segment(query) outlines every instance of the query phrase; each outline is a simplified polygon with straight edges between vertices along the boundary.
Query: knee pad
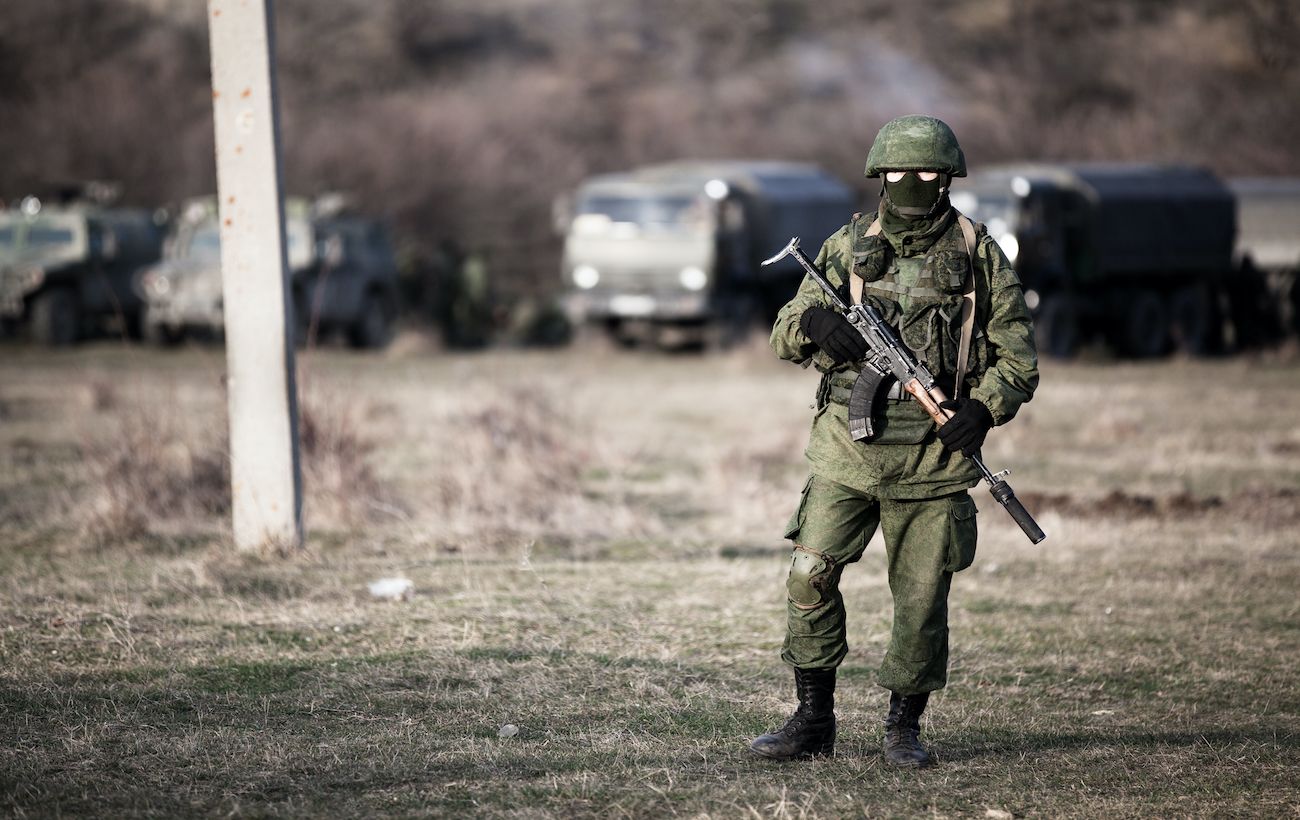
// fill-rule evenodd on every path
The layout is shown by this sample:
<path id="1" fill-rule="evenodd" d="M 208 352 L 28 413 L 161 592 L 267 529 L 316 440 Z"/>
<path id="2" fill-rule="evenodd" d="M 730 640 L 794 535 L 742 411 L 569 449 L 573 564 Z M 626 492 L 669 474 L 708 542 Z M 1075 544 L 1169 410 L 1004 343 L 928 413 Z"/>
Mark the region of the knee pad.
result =
<path id="1" fill-rule="evenodd" d="M 797 609 L 810 610 L 820 607 L 825 601 L 833 585 L 835 564 L 834 560 L 823 553 L 796 544 L 793 551 L 787 586 L 789 600 Z"/>

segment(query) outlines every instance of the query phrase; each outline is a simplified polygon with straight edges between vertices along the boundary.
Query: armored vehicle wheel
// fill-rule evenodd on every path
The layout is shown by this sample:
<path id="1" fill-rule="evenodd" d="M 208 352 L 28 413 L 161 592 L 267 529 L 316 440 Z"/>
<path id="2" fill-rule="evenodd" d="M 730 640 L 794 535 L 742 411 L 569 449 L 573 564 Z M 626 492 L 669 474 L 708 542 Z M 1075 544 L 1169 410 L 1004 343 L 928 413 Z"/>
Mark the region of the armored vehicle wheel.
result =
<path id="1" fill-rule="evenodd" d="M 1166 352 L 1169 335 L 1169 320 L 1167 308 L 1158 294 L 1153 291 L 1144 289 L 1133 292 L 1130 296 L 1123 319 L 1120 342 L 1124 352 L 1136 358 L 1149 358 L 1159 356 Z"/>
<path id="2" fill-rule="evenodd" d="M 1215 345 L 1214 313 L 1207 288 L 1198 285 L 1181 289 L 1175 292 L 1170 300 L 1171 330 L 1176 349 L 1188 355 L 1197 356 L 1205 354 Z"/>
<path id="3" fill-rule="evenodd" d="M 1066 294 L 1045 297 L 1037 316 L 1034 320 L 1035 339 L 1039 352 L 1054 358 L 1069 358 L 1075 355 L 1079 342 L 1079 326 L 1077 309 L 1072 299 Z"/>
<path id="4" fill-rule="evenodd" d="M 385 347 L 391 341 L 393 316 L 388 299 L 381 293 L 372 291 L 367 294 L 357 318 L 350 328 L 349 339 L 352 346 L 359 349 L 377 349 Z"/>
<path id="5" fill-rule="evenodd" d="M 179 345 L 184 339 L 183 331 L 168 326 L 161 322 L 146 320 L 142 323 L 142 335 L 145 342 L 150 345 L 161 347 L 173 347 Z"/>
<path id="6" fill-rule="evenodd" d="M 66 346 L 75 343 L 80 336 L 80 309 L 75 293 L 65 288 L 55 288 L 39 294 L 33 300 L 30 310 L 30 325 L 33 337 L 37 342 L 50 346 Z"/>

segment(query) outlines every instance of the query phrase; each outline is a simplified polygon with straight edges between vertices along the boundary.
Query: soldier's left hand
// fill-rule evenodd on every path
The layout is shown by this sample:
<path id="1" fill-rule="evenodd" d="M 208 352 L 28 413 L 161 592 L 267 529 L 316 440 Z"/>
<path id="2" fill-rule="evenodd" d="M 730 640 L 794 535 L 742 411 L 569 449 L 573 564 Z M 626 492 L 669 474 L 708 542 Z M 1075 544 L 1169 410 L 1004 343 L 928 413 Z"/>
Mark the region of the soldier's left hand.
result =
<path id="1" fill-rule="evenodd" d="M 970 456 L 978 452 L 994 422 L 990 412 L 984 404 L 978 400 L 969 398 L 962 398 L 943 402 L 939 406 L 944 409 L 954 411 L 954 415 L 938 429 L 939 437 L 946 448 L 952 452 Z"/>

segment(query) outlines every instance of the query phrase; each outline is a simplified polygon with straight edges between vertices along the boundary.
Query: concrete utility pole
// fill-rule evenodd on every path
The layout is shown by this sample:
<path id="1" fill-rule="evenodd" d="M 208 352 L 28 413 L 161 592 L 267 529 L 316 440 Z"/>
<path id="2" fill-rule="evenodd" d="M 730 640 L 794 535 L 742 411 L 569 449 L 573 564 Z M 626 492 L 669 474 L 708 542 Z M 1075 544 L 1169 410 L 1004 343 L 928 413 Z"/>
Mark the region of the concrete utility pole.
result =
<path id="1" fill-rule="evenodd" d="M 230 424 L 234 537 L 238 549 L 301 546 L 303 530 L 296 391 L 288 290 L 276 90 L 273 73 L 274 44 L 271 0 L 208 0 L 212 69 Z"/>

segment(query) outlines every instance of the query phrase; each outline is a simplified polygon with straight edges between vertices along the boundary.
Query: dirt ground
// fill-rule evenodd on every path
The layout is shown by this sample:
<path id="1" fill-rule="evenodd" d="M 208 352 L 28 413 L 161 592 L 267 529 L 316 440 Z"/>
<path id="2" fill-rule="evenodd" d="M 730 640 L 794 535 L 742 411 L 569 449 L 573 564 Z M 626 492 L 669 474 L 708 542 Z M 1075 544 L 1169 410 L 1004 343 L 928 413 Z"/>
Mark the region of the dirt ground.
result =
<path id="1" fill-rule="evenodd" d="M 985 445 L 986 462 L 1003 469 L 1050 537 L 1033 547 L 982 489 L 975 489 L 981 537 L 976 564 L 953 581 L 951 684 L 933 700 L 922 730 L 941 764 L 919 773 L 887 769 L 878 753 L 885 694 L 872 680 L 887 641 L 891 609 L 879 542 L 843 578 L 852 647 L 837 696 L 841 735 L 835 758 L 783 765 L 751 758 L 746 740 L 781 723 L 792 704 L 791 679 L 777 657 L 783 626 L 786 547 L 779 537 L 807 473 L 802 458 L 816 374 L 773 361 L 759 344 L 718 357 L 593 350 L 446 355 L 403 345 L 381 357 L 316 350 L 300 358 L 308 547 L 298 555 L 237 555 L 230 546 L 222 351 L 204 346 L 166 352 L 104 344 L 63 352 L 0 347 L 0 811 L 14 816 L 385 816 L 389 815 L 795 817 L 896 816 L 1295 816 L 1300 813 L 1300 363 L 1264 357 L 1191 362 L 1045 364 L 1039 396 Z M 410 579 L 411 591 L 399 601 L 371 597 L 369 583 L 391 577 Z"/>

